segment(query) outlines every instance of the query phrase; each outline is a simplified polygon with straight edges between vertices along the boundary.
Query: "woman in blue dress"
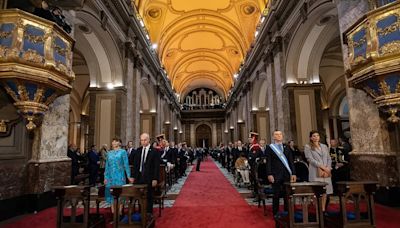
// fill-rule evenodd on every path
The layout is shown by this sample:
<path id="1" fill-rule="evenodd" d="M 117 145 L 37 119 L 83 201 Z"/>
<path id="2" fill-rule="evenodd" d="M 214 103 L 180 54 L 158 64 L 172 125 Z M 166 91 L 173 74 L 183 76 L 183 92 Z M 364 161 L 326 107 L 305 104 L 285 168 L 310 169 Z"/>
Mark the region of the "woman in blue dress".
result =
<path id="1" fill-rule="evenodd" d="M 120 139 L 114 138 L 112 142 L 112 150 L 108 151 L 106 158 L 105 172 L 104 176 L 105 192 L 105 198 L 107 203 L 112 205 L 111 206 L 112 213 L 114 213 L 113 196 L 111 195 L 110 188 L 112 186 L 120 186 L 126 184 L 126 177 L 128 177 L 129 182 L 133 183 L 133 178 L 131 178 L 131 174 L 129 164 L 127 153 L 125 150 L 121 149 L 121 145 L 122 143 Z"/>

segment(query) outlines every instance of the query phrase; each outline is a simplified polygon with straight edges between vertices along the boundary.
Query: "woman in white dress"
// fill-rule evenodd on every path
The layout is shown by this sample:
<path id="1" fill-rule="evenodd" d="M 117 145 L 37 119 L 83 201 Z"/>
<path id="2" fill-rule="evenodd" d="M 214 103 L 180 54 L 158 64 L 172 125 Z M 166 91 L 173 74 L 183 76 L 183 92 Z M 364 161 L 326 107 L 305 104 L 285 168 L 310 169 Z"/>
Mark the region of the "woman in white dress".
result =
<path id="1" fill-rule="evenodd" d="M 326 190 L 326 194 L 323 195 L 322 200 L 323 210 L 324 212 L 326 208 L 327 196 L 333 193 L 333 189 L 331 179 L 331 159 L 327 145 L 320 143 L 320 136 L 318 131 L 310 131 L 310 143 L 306 145 L 304 150 L 305 156 L 309 164 L 309 181 L 318 181 L 327 183 Z"/>

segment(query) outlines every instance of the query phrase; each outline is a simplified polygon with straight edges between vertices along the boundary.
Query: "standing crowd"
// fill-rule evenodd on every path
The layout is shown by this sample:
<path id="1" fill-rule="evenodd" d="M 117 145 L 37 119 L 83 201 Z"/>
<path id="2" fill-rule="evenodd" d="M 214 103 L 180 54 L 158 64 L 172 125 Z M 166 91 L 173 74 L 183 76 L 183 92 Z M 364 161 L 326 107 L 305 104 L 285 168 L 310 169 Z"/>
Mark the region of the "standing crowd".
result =
<path id="1" fill-rule="evenodd" d="M 91 146 L 89 151 L 82 153 L 74 144 L 70 144 L 67 155 L 71 158 L 71 184 L 75 185 L 88 182 L 90 186 L 96 186 L 104 184 L 105 188 L 105 200 L 111 207 L 112 214 L 116 209 L 113 204 L 113 198 L 110 192 L 111 186 L 124 185 L 128 183 L 137 184 L 147 184 L 148 193 L 147 194 L 147 210 L 148 216 L 152 216 L 154 188 L 160 183 L 160 167 L 165 168 L 165 172 L 170 178 L 168 182 L 169 186 L 176 182 L 181 177 L 186 176 L 186 172 L 188 165 L 193 165 L 194 160 L 197 160 L 196 171 L 200 171 L 200 167 L 201 161 L 208 155 L 208 150 L 204 148 L 197 148 L 193 149 L 187 146 L 185 142 L 179 143 L 178 145 L 165 139 L 163 134 L 157 136 L 155 142 L 151 143 L 149 134 L 143 133 L 140 137 L 140 147 L 136 148 L 133 147 L 133 141 L 130 141 L 124 146 L 121 140 L 117 138 L 113 138 L 110 149 L 105 143 L 98 151 L 95 145 Z M 122 207 L 118 209 L 122 211 Z"/>
<path id="2" fill-rule="evenodd" d="M 324 211 L 329 203 L 329 196 L 336 193 L 336 183 L 339 181 L 350 181 L 349 154 L 351 150 L 351 145 L 343 139 L 331 139 L 329 146 L 321 142 L 321 138 L 318 131 L 311 131 L 309 136 L 310 140 L 304 147 L 304 151 L 299 150 L 292 139 L 285 143 L 282 131 L 276 130 L 272 134 L 273 142 L 267 146 L 266 140 L 262 139 L 258 141 L 258 134 L 254 132 L 250 133 L 249 139 L 248 143 L 244 144 L 239 140 L 233 143 L 229 142 L 227 146 L 221 144 L 220 147 L 211 149 L 211 153 L 214 159 L 220 162 L 221 165 L 233 174 L 235 180 L 239 180 L 247 187 L 252 190 L 255 203 L 260 199 L 258 197 L 260 184 L 272 186 L 270 194 L 273 195 L 273 212 L 274 216 L 279 216 L 279 199 L 284 197 L 284 209 L 287 211 L 284 182 L 293 182 L 316 181 L 326 183 L 326 194 L 322 197 L 323 209 Z"/>

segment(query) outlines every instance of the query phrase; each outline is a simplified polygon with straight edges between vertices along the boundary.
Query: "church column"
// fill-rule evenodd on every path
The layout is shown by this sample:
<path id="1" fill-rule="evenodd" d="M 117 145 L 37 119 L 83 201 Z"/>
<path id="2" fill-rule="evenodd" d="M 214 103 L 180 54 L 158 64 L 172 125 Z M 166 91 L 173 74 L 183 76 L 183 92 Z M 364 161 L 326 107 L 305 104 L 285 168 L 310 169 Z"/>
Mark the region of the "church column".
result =
<path id="1" fill-rule="evenodd" d="M 190 145 L 191 147 L 195 147 L 196 145 L 196 133 L 195 124 L 190 124 L 190 133 L 189 131 L 190 137 Z"/>
<path id="2" fill-rule="evenodd" d="M 246 98 L 246 124 L 248 132 L 254 130 L 253 123 L 253 116 L 251 112 L 252 108 L 251 105 L 252 107 L 252 87 L 250 83 L 248 83 L 247 93 Z"/>
<path id="3" fill-rule="evenodd" d="M 268 96 L 267 97 L 268 108 L 269 116 L 270 135 L 266 136 L 270 139 L 271 142 L 272 138 L 272 134 L 274 130 L 278 128 L 277 123 L 277 119 L 276 114 L 277 116 L 276 105 L 277 107 L 276 102 L 275 83 L 273 65 L 273 61 L 272 56 L 268 55 L 265 62 L 266 66 L 266 72 L 267 76 L 266 78 L 267 82 L 270 86 L 267 91 Z"/>
<path id="4" fill-rule="evenodd" d="M 140 101 L 141 79 L 141 69 L 140 71 L 141 64 L 139 59 L 134 59 L 133 53 L 128 52 L 126 59 L 126 87 L 127 91 L 126 114 L 126 126 L 124 127 L 126 132 L 126 136 L 125 141 L 129 141 L 132 140 L 135 147 L 139 146 L 140 130 Z"/>
<path id="5" fill-rule="evenodd" d="M 161 133 L 162 129 L 162 127 L 164 123 L 162 123 L 162 111 L 163 113 L 162 104 L 162 100 L 161 96 L 162 96 L 159 90 L 160 89 L 157 89 L 156 108 L 156 119 L 155 130 L 154 135 L 150 136 L 155 139 L 155 136 Z"/>
<path id="6" fill-rule="evenodd" d="M 50 186 L 65 185 L 70 183 L 70 178 L 71 162 L 67 155 L 69 111 L 70 105 L 70 95 L 65 95 L 58 98 L 49 106 L 49 110 L 44 114 L 42 125 L 34 130 L 33 135 L 34 135 L 31 160 L 29 160 L 27 171 L 28 176 L 27 180 L 27 193 L 37 195 L 35 198 L 37 202 L 31 204 L 37 204 L 35 208 L 39 209 L 45 207 L 44 204 L 48 203 L 52 196 L 50 192 Z"/>
<path id="7" fill-rule="evenodd" d="M 212 142 L 209 142 L 209 145 L 214 147 L 218 145 L 217 132 L 217 125 L 216 123 L 212 123 Z"/>
<path id="8" fill-rule="evenodd" d="M 274 83 L 276 98 L 277 129 L 283 131 L 286 139 L 292 138 L 293 133 L 290 128 L 290 111 L 288 95 L 287 91 L 283 89 L 284 82 L 286 77 L 285 72 L 285 63 L 284 54 L 282 50 L 282 41 L 280 37 L 277 37 L 274 43 L 273 55 L 274 71 L 272 75 L 274 76 Z"/>
<path id="9" fill-rule="evenodd" d="M 141 90 L 141 86 L 142 70 L 140 69 L 141 65 L 138 60 L 136 60 L 135 65 L 133 69 L 132 88 L 132 101 L 131 105 L 133 114 L 134 115 L 130 114 L 131 119 L 132 117 L 134 118 L 129 121 L 133 123 L 131 127 L 132 129 L 132 136 L 135 148 L 136 146 L 137 148 L 140 144 L 140 140 L 141 128 L 141 116 L 140 112 L 141 107 L 140 102 Z"/>

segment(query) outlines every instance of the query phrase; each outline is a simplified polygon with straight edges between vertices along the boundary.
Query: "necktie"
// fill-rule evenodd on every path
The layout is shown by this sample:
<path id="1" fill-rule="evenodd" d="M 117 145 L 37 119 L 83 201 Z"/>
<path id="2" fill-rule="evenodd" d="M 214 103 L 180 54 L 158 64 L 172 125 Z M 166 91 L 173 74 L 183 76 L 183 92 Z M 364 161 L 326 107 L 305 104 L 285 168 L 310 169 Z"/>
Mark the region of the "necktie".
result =
<path id="1" fill-rule="evenodd" d="M 147 147 L 143 148 L 142 154 L 142 158 L 141 163 L 140 171 L 142 174 L 143 176 L 144 172 L 145 165 L 146 153 L 146 148 Z"/>
<path id="2" fill-rule="evenodd" d="M 283 147 L 283 145 L 281 144 L 279 144 L 279 147 L 282 153 L 284 152 Z"/>

